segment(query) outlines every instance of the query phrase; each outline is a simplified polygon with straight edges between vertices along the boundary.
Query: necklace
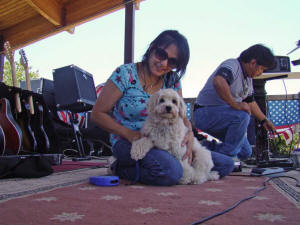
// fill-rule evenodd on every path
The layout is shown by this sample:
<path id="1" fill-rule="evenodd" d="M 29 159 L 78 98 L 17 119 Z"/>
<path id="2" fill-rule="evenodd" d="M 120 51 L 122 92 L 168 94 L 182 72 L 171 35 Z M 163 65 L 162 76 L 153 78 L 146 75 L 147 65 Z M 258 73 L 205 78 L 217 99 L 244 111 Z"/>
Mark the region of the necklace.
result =
<path id="1" fill-rule="evenodd" d="M 152 88 L 159 84 L 162 79 L 161 76 L 156 82 L 149 84 L 151 85 L 147 85 L 146 80 L 145 74 L 143 74 L 144 82 L 143 89 L 146 90 L 152 90 Z"/>
<path id="2" fill-rule="evenodd" d="M 160 83 L 161 79 L 160 77 L 156 82 L 149 85 L 146 84 L 146 81 L 144 76 L 144 80 L 145 84 L 143 85 L 143 89 L 146 90 L 150 90 L 158 84 Z"/>
<path id="3" fill-rule="evenodd" d="M 153 87 L 154 87 L 160 83 L 162 79 L 162 77 L 159 77 L 156 82 L 149 84 L 147 84 L 146 78 L 146 74 L 144 72 L 143 68 L 140 67 L 140 72 L 141 72 L 144 83 L 143 88 L 145 91 L 151 91 Z M 150 79 L 150 76 L 149 77 Z"/>

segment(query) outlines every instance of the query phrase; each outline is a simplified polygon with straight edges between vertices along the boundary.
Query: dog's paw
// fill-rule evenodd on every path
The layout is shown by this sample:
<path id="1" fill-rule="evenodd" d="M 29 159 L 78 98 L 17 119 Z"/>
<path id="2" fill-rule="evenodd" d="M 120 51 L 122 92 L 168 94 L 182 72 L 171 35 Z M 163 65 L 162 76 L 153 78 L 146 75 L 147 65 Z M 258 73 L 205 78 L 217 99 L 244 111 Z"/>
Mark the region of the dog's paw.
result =
<path id="1" fill-rule="evenodd" d="M 188 184 L 195 184 L 191 177 L 181 177 L 180 181 L 179 179 L 179 184 L 187 185 Z"/>
<path id="2" fill-rule="evenodd" d="M 210 171 L 208 176 L 208 180 L 218 180 L 220 177 L 219 173 L 216 171 Z"/>
<path id="3" fill-rule="evenodd" d="M 148 145 L 146 144 L 148 143 L 147 138 L 144 137 L 140 139 L 133 142 L 130 154 L 131 154 L 131 158 L 135 160 L 139 160 L 145 157 L 145 156 L 150 149 Z"/>
<path id="4" fill-rule="evenodd" d="M 133 142 L 130 154 L 131 154 L 131 158 L 135 160 L 139 160 L 143 158 L 146 155 L 141 148 L 142 147 L 138 144 L 136 144 Z"/>
<path id="5" fill-rule="evenodd" d="M 194 176 L 193 180 L 193 184 L 201 184 L 207 181 L 208 180 L 206 175 L 203 173 L 198 173 Z"/>

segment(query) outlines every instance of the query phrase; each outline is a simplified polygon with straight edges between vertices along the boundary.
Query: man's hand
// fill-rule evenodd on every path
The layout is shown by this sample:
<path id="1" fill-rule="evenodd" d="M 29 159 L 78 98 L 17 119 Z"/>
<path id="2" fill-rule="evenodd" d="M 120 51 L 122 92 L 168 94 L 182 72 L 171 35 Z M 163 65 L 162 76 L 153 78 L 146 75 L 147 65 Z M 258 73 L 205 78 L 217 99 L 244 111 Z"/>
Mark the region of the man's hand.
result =
<path id="1" fill-rule="evenodd" d="M 182 160 L 186 159 L 187 157 L 188 159 L 189 164 L 193 163 L 192 162 L 193 157 L 192 152 L 192 148 L 194 139 L 194 135 L 192 131 L 193 130 L 189 130 L 186 134 L 183 140 L 181 145 L 184 146 L 186 145 L 186 152 L 183 157 Z"/>
<path id="2" fill-rule="evenodd" d="M 235 103 L 236 107 L 235 105 L 234 109 L 241 110 L 247 112 L 250 116 L 251 114 L 251 109 L 248 103 L 244 102 L 237 102 Z"/>
<path id="3" fill-rule="evenodd" d="M 251 114 L 251 110 L 249 106 L 246 102 L 236 102 L 232 95 L 230 88 L 230 87 L 227 82 L 222 76 L 218 75 L 216 75 L 213 80 L 213 84 L 216 91 L 221 98 L 223 100 L 234 109 L 238 110 L 242 110 L 247 112 L 247 113 Z"/>
<path id="4" fill-rule="evenodd" d="M 264 120 L 266 121 L 262 124 L 265 129 L 273 134 L 276 134 L 276 132 L 277 134 L 276 129 L 272 122 L 268 120 Z"/>

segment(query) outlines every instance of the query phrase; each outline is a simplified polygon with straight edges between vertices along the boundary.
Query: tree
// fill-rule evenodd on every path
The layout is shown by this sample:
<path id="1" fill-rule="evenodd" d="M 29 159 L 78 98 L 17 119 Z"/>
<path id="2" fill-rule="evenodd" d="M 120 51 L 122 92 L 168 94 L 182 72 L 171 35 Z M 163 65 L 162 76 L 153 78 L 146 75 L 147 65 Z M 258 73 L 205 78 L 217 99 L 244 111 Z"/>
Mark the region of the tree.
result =
<path id="1" fill-rule="evenodd" d="M 7 61 L 5 61 L 4 66 L 3 82 L 7 85 L 12 86 L 13 86 L 12 79 L 12 75 L 10 63 Z M 25 72 L 24 68 L 21 64 L 20 62 L 15 62 L 17 83 L 19 84 L 21 80 L 25 80 Z M 40 77 L 38 69 L 37 71 L 30 71 L 32 70 L 32 66 L 28 68 L 29 72 L 29 75 L 30 79 L 35 79 Z"/>

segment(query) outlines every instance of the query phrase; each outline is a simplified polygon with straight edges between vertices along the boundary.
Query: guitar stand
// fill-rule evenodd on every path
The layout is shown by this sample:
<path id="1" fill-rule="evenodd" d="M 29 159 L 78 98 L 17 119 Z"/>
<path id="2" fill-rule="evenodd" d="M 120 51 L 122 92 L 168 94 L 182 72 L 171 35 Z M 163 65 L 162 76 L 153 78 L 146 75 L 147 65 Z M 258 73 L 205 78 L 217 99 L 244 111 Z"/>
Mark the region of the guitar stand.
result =
<path id="1" fill-rule="evenodd" d="M 257 160 L 257 167 L 263 168 L 272 167 L 276 167 L 289 168 L 293 167 L 293 160 L 292 162 L 291 158 L 274 158 L 270 157 L 270 153 L 269 148 L 264 152 L 265 155 L 263 159 L 264 160 Z"/>
<path id="2" fill-rule="evenodd" d="M 267 131 L 263 128 L 257 120 L 256 122 L 257 126 L 256 127 L 256 163 L 257 167 L 263 168 L 270 167 L 285 167 L 285 168 L 294 166 L 293 165 L 293 163 L 290 158 L 274 158 L 270 157 L 270 149 Z M 273 80 L 287 77 L 287 75 L 284 75 L 276 77 L 259 80 L 253 80 L 254 92 L 255 99 L 262 112 L 266 114 L 267 110 L 266 109 L 266 98 L 265 85 L 266 81 L 271 80 Z"/>
<path id="3" fill-rule="evenodd" d="M 89 156 L 85 156 L 85 154 L 82 139 L 82 135 L 79 129 L 79 127 L 77 119 L 76 120 L 74 112 L 71 112 L 71 124 L 73 129 L 74 137 L 75 135 L 75 140 L 76 142 L 79 155 L 79 157 L 76 157 L 72 158 L 72 161 L 78 161 L 91 160 L 91 157 Z"/>

